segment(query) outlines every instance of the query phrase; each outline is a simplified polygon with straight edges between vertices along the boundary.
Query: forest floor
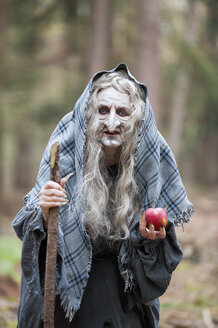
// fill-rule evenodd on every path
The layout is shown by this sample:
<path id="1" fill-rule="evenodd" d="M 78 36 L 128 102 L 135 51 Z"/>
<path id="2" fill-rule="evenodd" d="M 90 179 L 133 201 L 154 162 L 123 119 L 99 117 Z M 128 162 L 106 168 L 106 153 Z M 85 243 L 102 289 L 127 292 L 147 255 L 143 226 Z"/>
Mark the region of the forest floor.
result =
<path id="1" fill-rule="evenodd" d="M 165 295 L 160 297 L 161 308 L 160 315 L 160 323 L 159 328 L 213 328 L 218 327 L 218 258 L 217 254 L 218 246 L 218 212 L 217 208 L 218 200 L 218 192 L 213 191 L 206 196 L 202 195 L 192 196 L 191 199 L 195 206 L 195 213 L 190 223 L 184 227 L 184 232 L 181 228 L 177 228 L 177 234 L 184 253 L 183 259 L 175 271 L 170 285 Z M 6 327 L 16 328 L 16 316 L 19 298 L 19 281 L 16 280 L 20 273 L 19 261 L 16 260 L 15 269 L 16 274 L 1 275 L 0 269 L 0 328 Z M 2 237 L 8 236 L 15 239 L 14 233 L 10 227 L 10 220 L 5 217 L 0 217 L 0 242 Z M 21 245 L 18 246 L 19 252 Z"/>
<path id="2" fill-rule="evenodd" d="M 170 285 L 166 293 L 160 298 L 161 306 L 161 313 L 160 328 L 213 328 L 218 327 L 218 258 L 217 254 L 218 246 L 218 193 L 214 191 L 205 196 L 199 195 L 191 198 L 195 208 L 195 213 L 190 223 L 184 226 L 184 232 L 181 228 L 177 228 L 177 233 L 180 244 L 183 250 L 183 259 L 175 271 Z"/>

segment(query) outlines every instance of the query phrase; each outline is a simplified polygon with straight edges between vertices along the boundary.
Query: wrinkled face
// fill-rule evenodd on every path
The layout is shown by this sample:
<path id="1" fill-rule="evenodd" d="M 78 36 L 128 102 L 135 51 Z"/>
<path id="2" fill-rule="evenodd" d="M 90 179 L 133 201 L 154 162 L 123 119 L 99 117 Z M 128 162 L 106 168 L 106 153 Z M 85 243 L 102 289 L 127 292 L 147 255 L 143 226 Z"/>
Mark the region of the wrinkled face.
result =
<path id="1" fill-rule="evenodd" d="M 114 148 L 121 146 L 122 142 L 122 127 L 129 121 L 130 117 L 130 98 L 127 93 L 123 93 L 119 91 L 112 87 L 107 87 L 109 88 L 104 89 L 99 92 L 97 96 L 98 116 L 100 124 L 100 129 L 101 133 L 100 137 L 103 145 L 107 147 Z"/>

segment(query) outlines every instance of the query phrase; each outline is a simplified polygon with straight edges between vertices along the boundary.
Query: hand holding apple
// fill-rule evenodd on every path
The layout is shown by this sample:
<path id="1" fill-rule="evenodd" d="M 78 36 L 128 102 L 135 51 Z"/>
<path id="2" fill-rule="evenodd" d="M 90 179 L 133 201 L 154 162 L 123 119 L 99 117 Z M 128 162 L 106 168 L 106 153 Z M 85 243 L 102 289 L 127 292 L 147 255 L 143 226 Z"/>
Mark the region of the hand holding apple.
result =
<path id="1" fill-rule="evenodd" d="M 166 227 L 168 220 L 166 212 L 163 208 L 159 207 L 157 208 L 150 208 L 145 211 L 144 216 L 145 214 L 146 227 L 149 228 L 149 224 L 152 224 L 154 227 L 155 231 L 160 231 L 160 227 Z"/>
<path id="2" fill-rule="evenodd" d="M 158 207 L 160 208 L 150 208 L 145 211 L 143 216 L 142 211 L 141 214 L 140 219 L 139 228 L 141 235 L 145 238 L 152 239 L 156 239 L 161 238 L 161 239 L 165 238 L 166 234 L 165 228 L 167 224 L 168 220 L 167 216 L 166 211 L 165 209 Z"/>

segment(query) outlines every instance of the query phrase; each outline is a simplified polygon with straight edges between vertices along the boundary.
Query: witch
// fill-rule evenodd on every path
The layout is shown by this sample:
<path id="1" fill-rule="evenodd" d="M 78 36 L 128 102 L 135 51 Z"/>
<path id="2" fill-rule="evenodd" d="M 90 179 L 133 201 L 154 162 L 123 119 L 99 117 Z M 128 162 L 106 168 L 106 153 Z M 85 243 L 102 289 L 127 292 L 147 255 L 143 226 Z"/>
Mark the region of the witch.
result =
<path id="1" fill-rule="evenodd" d="M 147 88 L 133 77 L 125 64 L 119 64 L 114 70 L 96 73 L 77 102 L 73 111 L 64 116 L 55 129 L 44 152 L 35 186 L 24 198 L 24 206 L 13 221 L 13 226 L 18 236 L 23 242 L 21 265 L 22 269 L 21 294 L 18 312 L 18 328 L 43 328 L 43 300 L 48 217 L 48 210 L 52 207 L 60 207 L 60 212 L 55 292 L 55 327 L 94 328 L 110 327 L 115 328 L 157 328 L 159 320 L 159 298 L 166 290 L 169 285 L 172 274 L 182 258 L 182 252 L 175 233 L 175 226 L 187 223 L 193 212 L 192 204 L 188 200 L 174 157 L 167 143 L 157 129 L 154 116 L 147 95 Z M 156 232 L 153 225 L 147 228 L 145 224 L 139 224 L 140 213 L 153 206 L 158 207 L 167 207 L 168 222 L 166 228 L 162 227 Z M 49 156 L 51 145 L 58 140 L 60 146 L 61 179 L 60 184 L 49 181 Z M 66 182 L 65 177 L 71 173 L 70 179 Z"/>

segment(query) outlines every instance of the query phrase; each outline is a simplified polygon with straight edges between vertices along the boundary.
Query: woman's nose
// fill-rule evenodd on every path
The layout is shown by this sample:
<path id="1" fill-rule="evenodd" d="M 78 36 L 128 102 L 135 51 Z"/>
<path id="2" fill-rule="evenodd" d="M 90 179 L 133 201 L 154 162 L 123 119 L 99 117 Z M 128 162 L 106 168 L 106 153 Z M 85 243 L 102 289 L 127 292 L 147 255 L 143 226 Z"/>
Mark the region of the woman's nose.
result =
<path id="1" fill-rule="evenodd" d="M 111 112 L 109 116 L 105 122 L 106 127 L 108 128 L 109 132 L 113 132 L 119 125 L 120 127 L 120 122 L 118 118 L 117 117 L 115 112 Z"/>

